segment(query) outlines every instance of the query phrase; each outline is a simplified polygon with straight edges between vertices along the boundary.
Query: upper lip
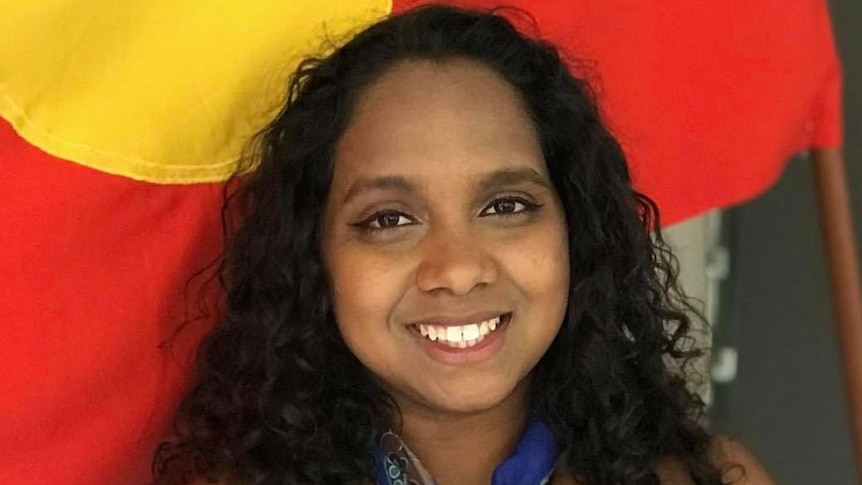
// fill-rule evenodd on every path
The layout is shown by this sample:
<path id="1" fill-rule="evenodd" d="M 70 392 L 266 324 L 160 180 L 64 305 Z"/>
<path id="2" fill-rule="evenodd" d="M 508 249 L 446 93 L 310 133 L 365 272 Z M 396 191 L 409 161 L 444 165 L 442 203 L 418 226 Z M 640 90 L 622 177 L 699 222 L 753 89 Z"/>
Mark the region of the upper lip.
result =
<path id="1" fill-rule="evenodd" d="M 477 324 L 509 313 L 508 311 L 500 310 L 493 310 L 489 311 L 482 311 L 460 316 L 452 315 L 431 315 L 411 322 L 410 325 L 430 325 L 447 327 L 448 326 L 462 326 L 470 324 Z"/>

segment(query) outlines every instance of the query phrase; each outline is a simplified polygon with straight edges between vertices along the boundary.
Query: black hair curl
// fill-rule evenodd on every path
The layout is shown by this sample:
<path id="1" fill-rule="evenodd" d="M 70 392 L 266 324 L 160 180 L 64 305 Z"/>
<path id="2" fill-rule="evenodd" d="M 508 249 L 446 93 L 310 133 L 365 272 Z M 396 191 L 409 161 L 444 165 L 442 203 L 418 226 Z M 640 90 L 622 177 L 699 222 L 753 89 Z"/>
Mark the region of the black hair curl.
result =
<path id="1" fill-rule="evenodd" d="M 633 189 L 623 151 L 602 123 L 588 83 L 573 76 L 554 46 L 523 36 L 501 12 L 480 12 L 442 6 L 427 6 L 389 17 L 365 30 L 328 56 L 303 60 L 291 81 L 284 109 L 261 134 L 252 172 L 225 200 L 226 250 L 219 264 L 219 278 L 226 292 L 225 310 L 200 351 L 198 381 L 180 408 L 178 441 L 162 445 L 155 464 L 156 480 L 169 481 L 173 463 L 194 463 L 191 475 L 214 475 L 248 484 L 356 484 L 371 481 L 373 463 L 369 451 L 378 433 L 387 428 L 395 404 L 372 380 L 343 342 L 336 326 L 320 252 L 321 223 L 332 174 L 334 149 L 351 116 L 351 110 L 364 89 L 399 62 L 415 59 L 443 62 L 457 58 L 470 59 L 491 68 L 518 90 L 536 127 L 547 166 L 565 211 L 568 228 L 572 285 L 562 329 L 534 371 L 532 410 L 547 423 L 565 451 L 564 467 L 578 479 L 593 485 L 657 484 L 656 460 L 671 456 L 683 461 L 697 484 L 720 484 L 720 473 L 709 458 L 710 435 L 699 425 L 704 403 L 687 389 L 681 367 L 700 353 L 688 348 L 689 308 L 677 286 L 675 260 L 661 239 L 657 205 Z"/>

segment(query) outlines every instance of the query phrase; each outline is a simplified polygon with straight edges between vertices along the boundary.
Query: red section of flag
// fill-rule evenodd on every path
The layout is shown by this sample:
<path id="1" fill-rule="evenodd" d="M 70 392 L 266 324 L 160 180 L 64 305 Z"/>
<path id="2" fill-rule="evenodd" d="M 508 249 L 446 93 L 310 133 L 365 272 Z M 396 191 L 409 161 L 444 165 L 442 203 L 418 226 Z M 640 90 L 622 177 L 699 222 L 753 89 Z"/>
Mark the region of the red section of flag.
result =
<path id="1" fill-rule="evenodd" d="M 0 273 L 3 277 L 0 307 L 3 335 L 0 353 L 0 483 L 22 485 L 60 483 L 74 485 L 147 483 L 154 446 L 164 436 L 190 370 L 190 352 L 209 325 L 207 320 L 194 322 L 173 337 L 187 316 L 199 315 L 196 303 L 188 307 L 183 293 L 190 275 L 217 255 L 221 238 L 219 222 L 220 189 L 218 185 L 158 186 L 109 175 L 49 156 L 20 139 L 5 121 L 0 120 L 0 159 L 3 169 L 3 202 L 0 206 Z"/>
<path id="2" fill-rule="evenodd" d="M 793 153 L 810 146 L 840 146 L 841 138 L 840 66 L 836 55 L 827 7 L 823 0 L 805 0 L 794 2 L 754 2 L 738 0 L 719 2 L 634 2 L 622 0 L 511 0 L 503 3 L 526 10 L 534 17 L 540 33 L 576 58 L 594 63 L 593 83 L 598 87 L 600 104 L 611 128 L 625 147 L 638 188 L 658 201 L 666 225 L 717 207 L 722 207 L 751 198 L 771 186 Z M 495 0 L 460 0 L 457 5 L 485 8 L 502 4 Z M 425 1 L 395 0 L 393 10 L 400 11 Z"/>

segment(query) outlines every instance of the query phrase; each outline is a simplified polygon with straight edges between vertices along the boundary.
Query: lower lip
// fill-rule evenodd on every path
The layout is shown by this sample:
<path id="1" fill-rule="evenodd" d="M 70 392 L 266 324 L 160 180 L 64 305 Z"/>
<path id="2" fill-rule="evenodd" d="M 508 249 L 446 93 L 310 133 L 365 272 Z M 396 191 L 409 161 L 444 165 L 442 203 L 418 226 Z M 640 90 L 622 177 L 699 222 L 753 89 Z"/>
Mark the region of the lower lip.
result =
<path id="1" fill-rule="evenodd" d="M 412 331 L 414 337 L 418 339 L 421 347 L 430 358 L 439 363 L 449 365 L 460 365 L 477 363 L 492 358 L 502 347 L 504 334 L 507 330 L 512 319 L 509 314 L 507 320 L 494 331 L 488 334 L 484 339 L 473 346 L 464 348 L 452 347 L 446 344 L 433 341 Z"/>

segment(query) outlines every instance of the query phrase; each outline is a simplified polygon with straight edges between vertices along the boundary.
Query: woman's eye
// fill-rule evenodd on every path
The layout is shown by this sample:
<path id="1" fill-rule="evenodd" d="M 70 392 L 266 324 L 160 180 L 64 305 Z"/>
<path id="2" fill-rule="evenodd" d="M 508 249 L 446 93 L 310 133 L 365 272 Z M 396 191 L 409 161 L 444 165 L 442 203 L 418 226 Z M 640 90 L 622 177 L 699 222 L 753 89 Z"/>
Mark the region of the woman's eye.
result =
<path id="1" fill-rule="evenodd" d="M 501 198 L 495 200 L 482 211 L 481 215 L 499 215 L 503 216 L 508 215 L 512 215 L 537 208 L 538 205 L 519 198 L 507 197 Z"/>
<path id="2" fill-rule="evenodd" d="M 402 213 L 395 211 L 385 211 L 381 212 L 378 212 L 359 224 L 363 228 L 374 230 L 387 229 L 413 224 L 413 220 Z"/>

